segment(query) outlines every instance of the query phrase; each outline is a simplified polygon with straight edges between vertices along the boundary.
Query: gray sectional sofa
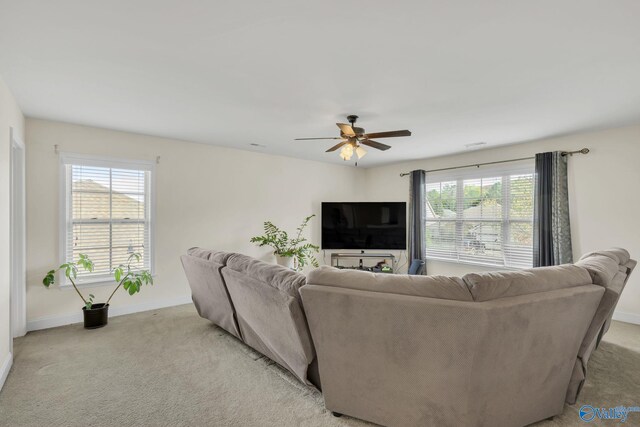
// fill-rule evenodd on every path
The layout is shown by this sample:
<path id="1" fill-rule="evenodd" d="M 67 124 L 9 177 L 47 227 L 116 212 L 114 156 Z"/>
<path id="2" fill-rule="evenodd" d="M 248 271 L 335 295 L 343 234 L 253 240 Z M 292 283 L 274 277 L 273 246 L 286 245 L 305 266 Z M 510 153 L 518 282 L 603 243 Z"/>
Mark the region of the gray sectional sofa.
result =
<path id="1" fill-rule="evenodd" d="M 522 426 L 559 414 L 565 402 L 574 404 L 586 378 L 588 359 L 611 322 L 614 307 L 636 263 L 624 248 L 588 253 L 573 265 L 467 275 L 463 277 L 386 275 L 324 267 L 311 271 L 307 277 L 282 267 L 268 264 L 243 255 L 193 248 L 182 259 L 198 312 L 276 362 L 305 383 L 322 389 L 327 409 L 380 424 L 394 426 Z"/>

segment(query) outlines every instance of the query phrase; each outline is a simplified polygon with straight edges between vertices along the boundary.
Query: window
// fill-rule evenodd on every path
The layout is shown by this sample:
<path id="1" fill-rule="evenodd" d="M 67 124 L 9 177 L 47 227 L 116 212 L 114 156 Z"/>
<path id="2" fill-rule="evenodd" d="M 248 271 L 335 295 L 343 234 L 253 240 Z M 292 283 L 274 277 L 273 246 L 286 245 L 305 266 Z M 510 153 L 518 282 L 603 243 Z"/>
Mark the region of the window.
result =
<path id="1" fill-rule="evenodd" d="M 519 162 L 495 167 L 467 170 L 463 172 L 457 171 L 453 174 L 427 174 L 426 195 L 426 258 L 468 263 L 519 268 L 532 267 L 533 257 L 533 207 L 534 167 L 532 162 Z"/>
<path id="2" fill-rule="evenodd" d="M 78 283 L 86 283 L 112 280 L 110 274 L 115 267 L 126 262 L 131 253 L 139 253 L 143 256 L 134 268 L 153 270 L 153 229 L 152 188 L 154 165 L 148 162 L 103 159 L 94 157 L 66 154 L 61 154 L 61 209 L 61 252 L 62 262 L 77 261 L 80 253 L 88 255 L 94 263 L 94 270 L 91 274 L 79 269 Z"/>

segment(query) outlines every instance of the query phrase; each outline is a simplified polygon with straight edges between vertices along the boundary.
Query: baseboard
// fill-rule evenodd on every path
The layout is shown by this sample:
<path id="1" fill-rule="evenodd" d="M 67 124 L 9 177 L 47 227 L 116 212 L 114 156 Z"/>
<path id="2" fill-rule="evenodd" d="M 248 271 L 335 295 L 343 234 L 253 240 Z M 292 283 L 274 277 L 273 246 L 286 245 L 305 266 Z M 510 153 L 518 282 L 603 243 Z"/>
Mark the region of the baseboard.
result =
<path id="1" fill-rule="evenodd" d="M 146 303 L 124 306 L 120 307 L 112 305 L 109 309 L 109 317 L 113 317 L 174 306 L 193 303 L 190 294 L 183 297 L 159 300 Z M 27 331 L 32 331 L 46 329 L 75 323 L 79 323 L 83 321 L 83 316 L 81 311 L 73 314 L 66 315 L 43 317 L 27 321 Z"/>
<path id="2" fill-rule="evenodd" d="M 614 313 L 612 317 L 613 319 L 614 320 L 633 324 L 640 325 L 640 315 L 638 314 L 629 313 L 618 311 L 614 311 Z"/>
<path id="3" fill-rule="evenodd" d="M 174 306 L 192 303 L 191 296 L 188 295 L 183 297 L 159 300 L 142 304 L 130 305 L 122 307 L 111 307 L 109 311 L 109 316 L 112 317 Z M 82 312 L 69 315 L 53 316 L 34 319 L 27 322 L 27 331 L 32 331 L 46 329 L 81 322 L 83 321 Z M 618 311 L 614 311 L 613 320 L 640 325 L 640 315 Z M 5 371 L 0 371 L 0 375 L 4 375 Z M 4 376 L 0 377 L 4 382 Z M 10 367 L 12 362 L 8 362 Z"/>
<path id="4" fill-rule="evenodd" d="M 12 353 L 8 353 L 0 368 L 0 390 L 2 389 L 6 380 L 12 365 L 13 361 Z"/>

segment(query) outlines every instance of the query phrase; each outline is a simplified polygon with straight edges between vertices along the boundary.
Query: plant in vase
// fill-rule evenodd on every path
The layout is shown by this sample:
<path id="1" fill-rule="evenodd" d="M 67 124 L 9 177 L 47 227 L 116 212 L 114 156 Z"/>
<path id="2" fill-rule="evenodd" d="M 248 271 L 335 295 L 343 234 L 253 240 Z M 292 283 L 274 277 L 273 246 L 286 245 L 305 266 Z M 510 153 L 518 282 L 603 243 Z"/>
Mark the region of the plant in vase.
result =
<path id="1" fill-rule="evenodd" d="M 83 311 L 85 328 L 90 329 L 98 328 L 106 325 L 108 320 L 108 312 L 109 302 L 119 288 L 122 287 L 131 295 L 140 291 L 143 284 L 153 284 L 153 279 L 149 270 L 133 270 L 131 266 L 134 259 L 138 263 L 142 256 L 138 253 L 132 253 L 128 258 L 126 264 L 122 264 L 113 270 L 113 276 L 117 285 L 105 303 L 94 303 L 94 295 L 90 293 L 88 298 L 85 298 L 78 288 L 75 283 L 78 273 L 78 266 L 82 267 L 85 271 L 92 272 L 94 268 L 94 264 L 86 254 L 80 254 L 77 262 L 70 262 L 60 265 L 57 269 L 51 270 L 46 274 L 42 282 L 44 286 L 48 288 L 55 283 L 55 275 L 57 271 L 62 271 L 84 303 Z"/>
<path id="2" fill-rule="evenodd" d="M 264 222 L 264 235 L 251 238 L 249 242 L 256 243 L 260 246 L 270 246 L 274 249 L 274 253 L 278 264 L 300 271 L 305 265 L 319 266 L 318 262 L 313 254 L 319 252 L 319 247 L 308 242 L 302 235 L 309 222 L 316 215 L 310 215 L 304 219 L 300 226 L 296 230 L 295 238 L 290 239 L 289 234 L 269 221 Z"/>

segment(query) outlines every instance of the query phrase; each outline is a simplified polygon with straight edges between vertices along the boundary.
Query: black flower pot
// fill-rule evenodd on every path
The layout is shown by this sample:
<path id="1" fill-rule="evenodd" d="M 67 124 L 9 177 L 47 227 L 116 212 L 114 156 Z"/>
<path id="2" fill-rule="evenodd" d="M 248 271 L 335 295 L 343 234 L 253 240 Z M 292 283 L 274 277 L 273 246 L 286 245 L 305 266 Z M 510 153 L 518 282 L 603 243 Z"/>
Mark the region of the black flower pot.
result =
<path id="1" fill-rule="evenodd" d="M 100 303 L 92 305 L 91 309 L 87 309 L 86 307 L 83 307 L 84 321 L 84 328 L 89 329 L 93 329 L 100 328 L 108 324 L 108 312 L 109 304 Z"/>

